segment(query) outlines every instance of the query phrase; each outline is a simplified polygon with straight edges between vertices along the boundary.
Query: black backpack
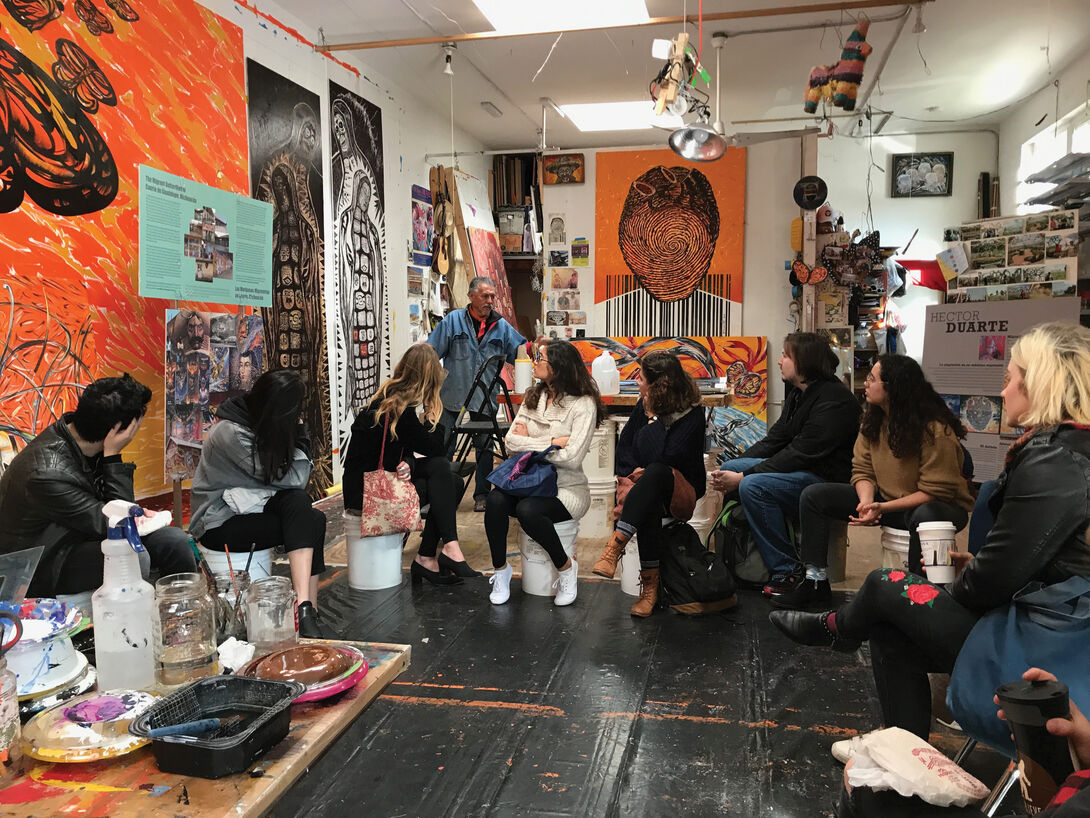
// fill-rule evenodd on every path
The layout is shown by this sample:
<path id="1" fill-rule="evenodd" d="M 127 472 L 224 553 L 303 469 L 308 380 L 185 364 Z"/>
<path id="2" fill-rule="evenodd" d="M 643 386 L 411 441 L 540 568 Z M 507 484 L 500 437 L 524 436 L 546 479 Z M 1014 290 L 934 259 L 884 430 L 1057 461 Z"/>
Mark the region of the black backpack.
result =
<path id="1" fill-rule="evenodd" d="M 737 602 L 734 579 L 720 558 L 703 547 L 695 530 L 688 523 L 677 522 L 662 529 L 663 545 L 660 566 L 660 589 L 664 603 L 680 613 L 696 615 L 721 611 L 734 606 Z"/>
<path id="2" fill-rule="evenodd" d="M 761 588 L 770 580 L 770 573 L 760 553 L 756 547 L 750 526 L 739 500 L 726 500 L 721 512 L 710 532 L 708 538 L 739 586 L 745 588 Z"/>

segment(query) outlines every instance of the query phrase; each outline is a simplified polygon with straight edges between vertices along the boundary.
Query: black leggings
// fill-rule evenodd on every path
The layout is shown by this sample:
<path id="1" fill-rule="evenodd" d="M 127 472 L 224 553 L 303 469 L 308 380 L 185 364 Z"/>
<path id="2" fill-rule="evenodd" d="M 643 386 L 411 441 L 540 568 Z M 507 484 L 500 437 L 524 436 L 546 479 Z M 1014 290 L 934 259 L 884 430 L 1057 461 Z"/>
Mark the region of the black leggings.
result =
<path id="1" fill-rule="evenodd" d="M 800 498 L 801 536 L 801 559 L 805 564 L 820 567 L 827 567 L 830 521 L 835 520 L 847 520 L 849 516 L 855 516 L 859 499 L 854 485 L 831 483 L 817 483 L 804 488 Z M 916 574 L 923 576 L 921 549 L 917 528 L 921 522 L 950 521 L 959 532 L 968 523 L 968 512 L 960 506 L 937 500 L 924 503 L 906 511 L 886 512 L 881 515 L 881 525 L 910 531 L 909 568 Z M 876 501 L 883 499 L 876 495 Z"/>
<path id="2" fill-rule="evenodd" d="M 421 505 L 430 504 L 430 508 L 426 519 L 418 552 L 421 557 L 435 557 L 439 542 L 445 543 L 458 540 L 456 509 L 462 486 L 461 480 L 453 473 L 450 460 L 442 456 L 433 456 L 415 461 L 413 480 L 421 501 Z"/>
<path id="3" fill-rule="evenodd" d="M 287 551 L 309 548 L 313 550 L 311 576 L 320 574 L 325 570 L 324 555 L 324 543 L 326 527 L 326 518 L 323 512 L 313 507 L 305 489 L 281 490 L 268 500 L 262 512 L 254 514 L 236 515 L 217 528 L 205 532 L 200 539 L 203 546 L 212 551 L 249 552 L 252 546 L 258 551 L 283 545 Z"/>
<path id="4" fill-rule="evenodd" d="M 485 528 L 492 556 L 493 568 L 500 569 L 507 563 L 507 538 L 510 517 L 514 516 L 518 518 L 522 530 L 545 550 L 558 570 L 570 559 L 562 546 L 553 524 L 573 519 L 558 497 L 518 497 L 494 488 L 487 496 L 485 515 Z"/>
<path id="5" fill-rule="evenodd" d="M 931 693 L 927 673 L 951 673 L 958 654 L 979 616 L 960 604 L 946 591 L 913 574 L 896 569 L 879 569 L 871 572 L 851 601 L 836 612 L 835 626 L 839 634 L 847 639 L 869 640 L 873 674 L 886 727 L 900 727 L 928 740 L 931 720 Z"/>
<path id="6" fill-rule="evenodd" d="M 658 567 L 661 558 L 662 542 L 662 518 L 671 516 L 669 510 L 674 490 L 674 477 L 672 468 L 663 463 L 655 463 L 647 466 L 626 497 L 616 528 L 629 536 L 636 534 L 641 566 L 647 568 Z"/>

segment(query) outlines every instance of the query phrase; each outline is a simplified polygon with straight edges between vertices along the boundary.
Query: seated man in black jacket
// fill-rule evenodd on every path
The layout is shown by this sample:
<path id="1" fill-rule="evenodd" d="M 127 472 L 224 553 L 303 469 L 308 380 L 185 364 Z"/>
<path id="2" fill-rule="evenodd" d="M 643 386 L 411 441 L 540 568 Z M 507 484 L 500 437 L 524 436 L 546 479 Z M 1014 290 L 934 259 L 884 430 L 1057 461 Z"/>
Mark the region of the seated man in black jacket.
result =
<path id="1" fill-rule="evenodd" d="M 713 487 L 725 493 L 737 491 L 758 548 L 772 577 L 764 589 L 765 596 L 779 595 L 793 589 L 802 577 L 801 565 L 789 538 L 786 520 L 797 514 L 801 492 L 809 485 L 825 481 L 846 483 L 851 475 L 853 447 L 858 433 L 861 410 L 858 400 L 834 375 L 838 360 L 825 339 L 815 333 L 795 332 L 785 337 L 782 355 L 778 362 L 788 389 L 780 418 L 761 441 L 750 447 L 740 458 L 727 461 L 712 477 Z"/>
<path id="2" fill-rule="evenodd" d="M 37 546 L 45 548 L 28 590 L 28 597 L 75 594 L 97 589 L 103 583 L 103 556 L 100 542 L 106 538 L 108 522 L 101 509 L 110 500 L 134 501 L 134 464 L 122 462 L 120 452 L 136 437 L 152 391 L 126 374 L 121 378 L 97 379 L 84 390 L 74 412 L 69 412 L 36 437 L 12 461 L 0 479 L 0 553 L 10 553 Z M 141 555 L 143 575 L 148 576 L 148 558 L 164 575 L 197 570 L 186 532 L 169 526 L 142 537 L 148 555 Z"/>

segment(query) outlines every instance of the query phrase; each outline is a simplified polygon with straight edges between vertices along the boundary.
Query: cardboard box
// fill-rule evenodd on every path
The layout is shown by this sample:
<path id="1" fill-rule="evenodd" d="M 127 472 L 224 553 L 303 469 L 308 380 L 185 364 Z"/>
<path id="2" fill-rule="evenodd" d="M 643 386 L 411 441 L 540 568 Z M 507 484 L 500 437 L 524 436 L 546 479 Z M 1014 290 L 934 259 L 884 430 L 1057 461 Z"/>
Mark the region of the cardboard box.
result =
<path id="1" fill-rule="evenodd" d="M 517 235 L 501 234 L 500 239 L 501 250 L 505 253 L 522 253 L 522 248 L 523 238 L 521 232 Z"/>

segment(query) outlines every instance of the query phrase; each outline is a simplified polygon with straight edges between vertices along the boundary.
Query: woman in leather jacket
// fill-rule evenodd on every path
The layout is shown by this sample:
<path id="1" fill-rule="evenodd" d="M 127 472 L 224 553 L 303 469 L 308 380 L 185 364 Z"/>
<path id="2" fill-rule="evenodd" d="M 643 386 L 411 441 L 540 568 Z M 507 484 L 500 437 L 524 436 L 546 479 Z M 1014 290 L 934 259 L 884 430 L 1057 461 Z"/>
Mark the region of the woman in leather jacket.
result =
<path id="1" fill-rule="evenodd" d="M 905 728 L 926 740 L 929 733 L 931 696 L 927 673 L 949 673 L 976 620 L 988 611 L 1005 604 L 1028 582 L 1057 583 L 1073 576 L 1090 576 L 1090 329 L 1055 322 L 1035 327 L 1014 345 L 1002 395 L 1009 424 L 1028 430 L 1011 447 L 990 506 L 996 519 L 978 555 L 953 554 L 960 575 L 945 589 L 904 571 L 884 568 L 871 572 L 854 598 L 836 611 L 819 614 L 796 611 L 774 611 L 769 619 L 795 642 L 854 653 L 862 641 L 870 641 L 872 667 L 885 725 Z"/>

